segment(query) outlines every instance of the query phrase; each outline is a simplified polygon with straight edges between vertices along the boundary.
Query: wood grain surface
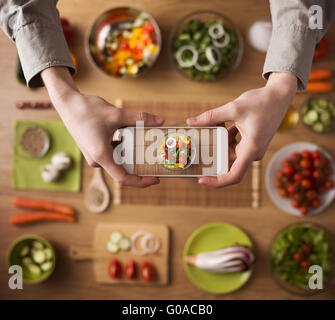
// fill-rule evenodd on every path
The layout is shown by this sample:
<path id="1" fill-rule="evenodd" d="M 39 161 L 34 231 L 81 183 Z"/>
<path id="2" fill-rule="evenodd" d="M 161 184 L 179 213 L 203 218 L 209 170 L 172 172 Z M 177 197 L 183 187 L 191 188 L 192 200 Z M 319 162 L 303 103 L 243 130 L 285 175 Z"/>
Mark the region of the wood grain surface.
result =
<path id="1" fill-rule="evenodd" d="M 79 269 L 82 263 L 88 263 L 93 264 L 94 276 L 96 281 L 101 284 L 117 284 L 151 286 L 163 285 L 167 285 L 169 280 L 169 275 L 170 261 L 169 256 L 170 236 L 169 229 L 166 225 L 158 224 L 145 224 L 123 223 L 98 223 L 95 228 L 93 244 L 90 246 L 71 246 L 70 253 L 73 259 L 77 261 Z M 111 233 L 115 231 L 122 232 L 123 236 L 130 238 L 137 232 L 145 231 L 159 238 L 160 246 L 157 252 L 153 254 L 147 254 L 143 255 L 135 254 L 133 250 L 125 251 L 120 251 L 114 254 L 107 252 L 106 245 L 110 238 Z M 147 261 L 153 264 L 156 269 L 156 277 L 151 281 L 146 282 L 141 279 L 140 272 L 140 266 L 143 261 Z M 114 258 L 118 259 L 123 267 L 123 272 L 120 278 L 113 279 L 109 276 L 108 271 L 109 261 Z M 126 262 L 133 259 L 137 265 L 137 275 L 136 279 L 127 280 L 124 275 Z M 137 250 L 142 251 L 140 246 L 141 236 L 135 243 Z"/>
<path id="2" fill-rule="evenodd" d="M 17 101 L 26 100 L 43 101 L 48 100 L 46 89 L 29 90 L 18 84 L 15 79 L 16 53 L 15 45 L 1 32 L 0 37 L 0 68 L 1 72 L 0 89 L 1 108 L 0 125 L 0 262 L 0 298 L 5 299 L 207 299 L 297 299 L 301 298 L 280 289 L 272 279 L 268 267 L 268 253 L 271 242 L 278 231 L 287 225 L 303 219 L 283 213 L 271 202 L 264 187 L 264 170 L 262 170 L 262 204 L 259 209 L 214 207 L 210 208 L 190 206 L 113 206 L 106 213 L 97 215 L 90 212 L 85 207 L 83 193 L 70 194 L 63 192 L 42 192 L 16 191 L 11 189 L 13 125 L 15 119 L 59 119 L 54 110 L 20 110 L 15 107 Z M 87 94 L 100 95 L 112 103 L 116 98 L 136 100 L 192 101 L 216 104 L 219 100 L 223 104 L 233 99 L 246 90 L 265 85 L 261 75 L 265 55 L 255 51 L 246 43 L 243 61 L 236 72 L 215 83 L 205 84 L 187 80 L 170 66 L 167 55 L 167 41 L 170 30 L 181 17 L 194 10 L 208 8 L 218 10 L 234 20 L 245 38 L 248 26 L 257 19 L 269 18 L 268 2 L 261 0 L 237 0 L 233 1 L 211 0 L 205 2 L 200 0 L 124 0 L 120 1 L 102 0 L 89 1 L 75 0 L 64 0 L 59 3 L 60 14 L 69 18 L 76 28 L 76 35 L 71 48 L 78 59 L 79 69 L 75 79 L 80 89 Z M 124 223 L 163 223 L 171 227 L 171 284 L 165 288 L 143 287 L 103 286 L 95 282 L 92 263 L 84 263 L 79 265 L 70 258 L 69 247 L 74 243 L 86 246 L 92 245 L 94 229 L 97 222 Z M 163 51 L 154 67 L 138 79 L 130 80 L 111 79 L 96 70 L 87 59 L 84 48 L 85 39 L 90 26 L 98 15 L 107 9 L 119 5 L 129 5 L 146 10 L 158 20 L 163 36 Z M 199 290 L 188 279 L 182 267 L 182 253 L 185 242 L 193 231 L 204 224 L 218 221 L 232 223 L 242 228 L 250 235 L 256 246 L 257 261 L 254 273 L 247 285 L 235 293 L 223 296 L 215 296 Z M 47 238 L 55 247 L 58 260 L 55 272 L 47 282 L 39 285 L 25 285 L 23 290 L 12 291 L 8 287 L 7 252 L 15 238 L 26 233 L 37 234 Z M 12 206 L 12 198 L 17 195 L 50 199 L 71 205 L 77 209 L 79 222 L 75 224 L 49 223 L 32 225 L 20 228 L 9 226 L 8 219 L 15 210 Z M 281 147 L 294 141 L 309 141 L 317 143 L 326 148 L 335 156 L 334 134 L 316 136 L 300 123 L 295 129 L 277 133 L 264 158 L 264 169 L 273 154 Z M 317 222 L 335 232 L 334 202 L 326 211 L 316 217 L 307 217 L 302 220 Z M 335 70 L 335 29 L 333 25 L 328 36 L 332 53 L 326 60 L 317 63 L 314 67 L 329 67 Z M 83 170 L 83 192 L 85 192 L 93 172 L 85 163 Z M 314 296 L 308 299 L 335 299 L 334 287 L 324 293 Z M 308 94 L 298 94 L 294 101 L 295 106 L 300 107 L 302 102 L 307 99 Z M 109 186 L 114 183 L 108 179 Z"/>

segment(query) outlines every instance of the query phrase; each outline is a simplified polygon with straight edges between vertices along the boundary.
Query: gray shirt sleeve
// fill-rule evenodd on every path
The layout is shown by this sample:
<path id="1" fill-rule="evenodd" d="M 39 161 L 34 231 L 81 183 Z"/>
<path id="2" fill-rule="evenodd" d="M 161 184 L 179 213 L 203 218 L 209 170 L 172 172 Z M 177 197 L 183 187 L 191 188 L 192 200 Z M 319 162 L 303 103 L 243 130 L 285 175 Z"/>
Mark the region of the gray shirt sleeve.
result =
<path id="1" fill-rule="evenodd" d="M 273 28 L 271 40 L 267 53 L 263 71 L 263 77 L 267 80 L 271 72 L 290 72 L 297 76 L 298 82 L 298 91 L 305 91 L 312 64 L 315 47 L 327 30 L 335 16 L 335 0 L 270 0 L 270 7 L 271 11 Z M 322 7 L 323 15 L 323 29 L 313 29 L 309 27 L 309 8 L 313 5 L 318 5 Z"/>
<path id="2" fill-rule="evenodd" d="M 15 42 L 24 74 L 29 87 L 38 87 L 43 86 L 43 82 L 40 76 L 41 71 L 49 67 L 56 66 L 67 66 L 72 74 L 75 70 L 61 26 L 58 11 L 56 7 L 58 0 L 0 0 L 0 28 Z"/>

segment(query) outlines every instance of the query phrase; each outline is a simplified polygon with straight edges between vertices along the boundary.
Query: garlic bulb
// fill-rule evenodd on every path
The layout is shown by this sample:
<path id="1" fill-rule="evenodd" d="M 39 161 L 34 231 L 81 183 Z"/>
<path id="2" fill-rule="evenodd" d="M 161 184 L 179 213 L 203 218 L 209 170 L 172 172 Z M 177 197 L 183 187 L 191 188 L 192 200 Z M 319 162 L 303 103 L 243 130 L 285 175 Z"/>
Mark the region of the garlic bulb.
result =
<path id="1" fill-rule="evenodd" d="M 272 23 L 267 21 L 255 21 L 250 27 L 248 31 L 248 40 L 251 46 L 257 50 L 261 51 L 262 52 L 267 52 L 270 43 L 272 32 Z"/>
<path id="2" fill-rule="evenodd" d="M 42 173 L 41 171 L 42 178 L 44 181 L 49 183 L 52 182 L 56 181 L 59 177 L 59 170 L 51 164 L 50 164 L 48 165 L 47 165 L 42 168 Z"/>
<path id="3" fill-rule="evenodd" d="M 51 162 L 54 167 L 59 170 L 64 170 L 68 169 L 71 165 L 72 161 L 71 162 L 71 157 L 64 152 L 60 152 L 60 153 L 55 154 L 52 158 Z"/>

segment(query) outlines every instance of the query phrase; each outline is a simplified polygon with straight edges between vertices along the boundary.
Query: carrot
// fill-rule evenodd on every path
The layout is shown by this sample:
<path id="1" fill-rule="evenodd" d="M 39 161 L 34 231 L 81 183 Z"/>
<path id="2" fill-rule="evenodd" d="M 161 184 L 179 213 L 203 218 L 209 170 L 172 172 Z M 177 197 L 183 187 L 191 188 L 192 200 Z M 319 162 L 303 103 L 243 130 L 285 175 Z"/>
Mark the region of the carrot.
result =
<path id="1" fill-rule="evenodd" d="M 310 72 L 309 81 L 322 80 L 328 79 L 331 78 L 332 74 L 332 71 L 329 69 L 316 69 L 318 70 L 313 70 Z"/>
<path id="2" fill-rule="evenodd" d="M 29 209 L 53 211 L 59 213 L 63 214 L 72 215 L 74 214 L 74 209 L 66 205 L 64 205 L 57 203 L 49 201 L 37 199 L 31 199 L 25 198 L 17 197 L 13 199 L 13 204 L 15 207 Z"/>
<path id="3" fill-rule="evenodd" d="M 73 216 L 62 214 L 55 212 L 51 212 L 42 211 L 38 212 L 30 212 L 15 214 L 11 216 L 9 222 L 13 225 L 20 225 L 38 222 L 43 221 L 59 221 L 74 222 L 75 220 Z"/>
<path id="4" fill-rule="evenodd" d="M 316 93 L 319 92 L 329 92 L 333 90 L 333 85 L 331 82 L 323 81 L 310 81 L 312 82 L 308 82 L 307 85 L 306 92 Z"/>

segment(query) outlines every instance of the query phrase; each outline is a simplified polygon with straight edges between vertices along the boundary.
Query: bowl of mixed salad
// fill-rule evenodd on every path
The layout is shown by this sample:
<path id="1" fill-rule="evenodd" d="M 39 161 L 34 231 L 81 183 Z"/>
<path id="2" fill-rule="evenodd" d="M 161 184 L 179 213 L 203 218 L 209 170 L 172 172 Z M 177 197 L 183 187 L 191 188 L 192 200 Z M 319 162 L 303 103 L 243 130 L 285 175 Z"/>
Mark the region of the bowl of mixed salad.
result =
<path id="1" fill-rule="evenodd" d="M 334 235 L 322 227 L 316 224 L 308 222 L 291 224 L 283 229 L 275 238 L 271 246 L 270 253 L 270 266 L 274 280 L 283 288 L 292 293 L 300 295 L 311 295 L 323 291 L 328 288 L 333 284 L 335 277 L 335 244 Z M 322 285 L 322 289 L 314 289 L 310 287 L 310 279 L 315 273 L 314 266 L 319 266 L 323 272 Z M 311 279 L 311 282 L 315 283 L 315 279 Z"/>
<path id="2" fill-rule="evenodd" d="M 109 10 L 100 15 L 96 20 L 90 30 L 87 43 L 87 52 L 90 59 L 98 69 L 111 76 L 119 78 L 131 78 L 136 77 L 144 71 L 150 68 L 156 60 L 160 52 L 161 44 L 161 34 L 158 25 L 152 16 L 147 13 L 134 8 L 124 7 L 117 7 Z"/>
<path id="3" fill-rule="evenodd" d="M 184 170 L 190 167 L 194 161 L 196 154 L 196 149 L 194 144 L 189 136 L 185 134 L 181 133 L 167 133 L 159 144 L 159 148 L 158 153 L 160 156 L 161 163 L 163 167 L 169 170 L 179 171 Z"/>
<path id="4" fill-rule="evenodd" d="M 191 79 L 198 81 L 214 81 L 237 68 L 241 61 L 243 53 L 243 40 L 241 34 L 232 21 L 222 14 L 214 11 L 206 10 L 201 10 L 189 14 L 184 17 L 176 24 L 170 36 L 169 43 L 169 50 L 171 60 L 175 66 L 182 74 Z"/>

